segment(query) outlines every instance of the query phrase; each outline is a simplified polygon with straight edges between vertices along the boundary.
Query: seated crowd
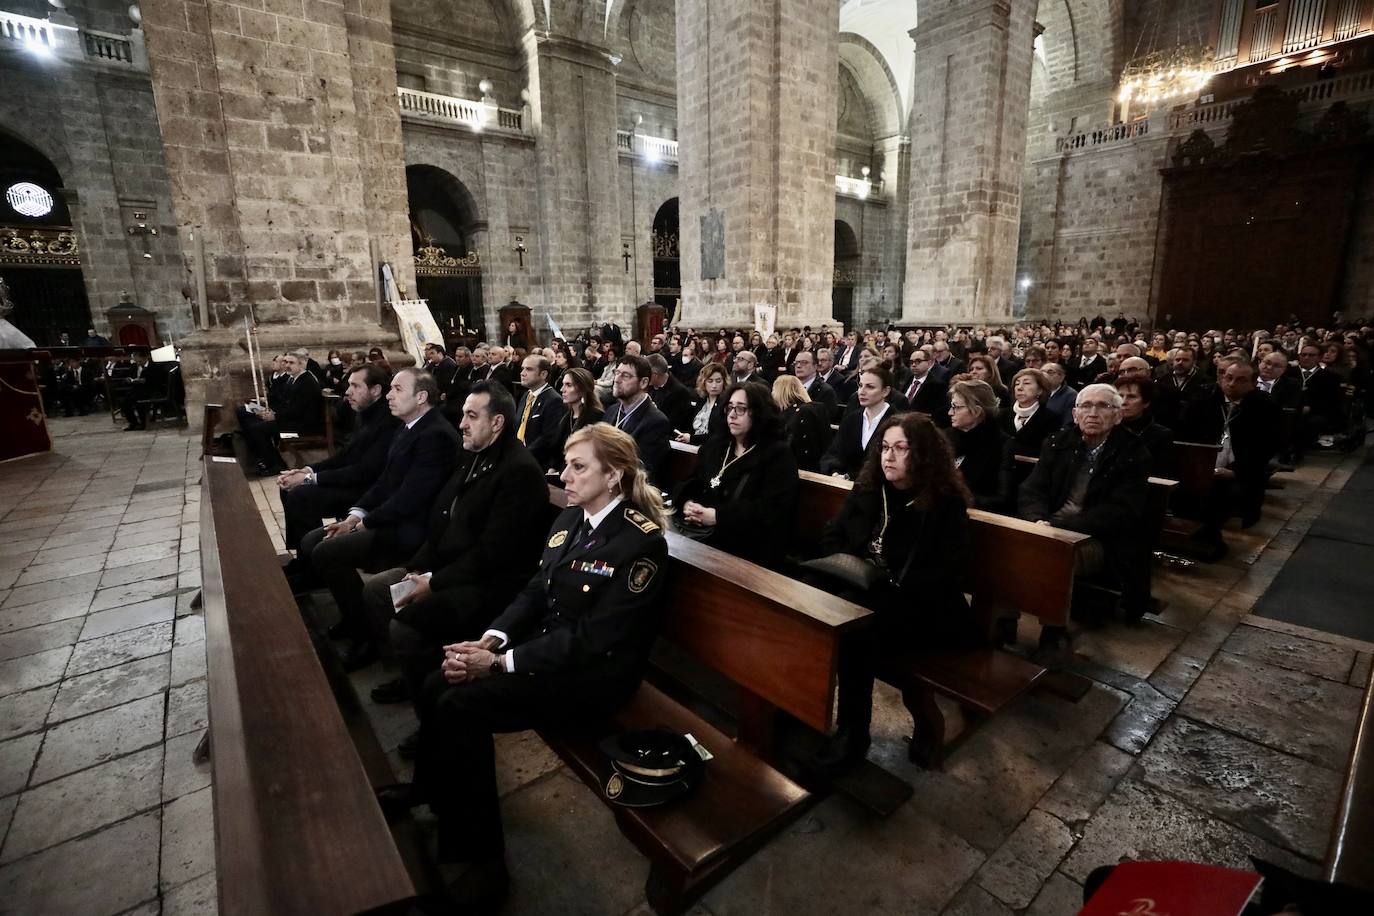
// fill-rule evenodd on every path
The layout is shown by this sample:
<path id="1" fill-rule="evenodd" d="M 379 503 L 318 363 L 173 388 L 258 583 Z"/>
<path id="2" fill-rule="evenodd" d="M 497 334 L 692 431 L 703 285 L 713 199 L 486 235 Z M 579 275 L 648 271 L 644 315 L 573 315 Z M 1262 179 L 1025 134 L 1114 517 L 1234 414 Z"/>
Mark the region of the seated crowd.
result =
<path id="1" fill-rule="evenodd" d="M 1257 521 L 1271 475 L 1319 445 L 1341 444 L 1355 427 L 1361 442 L 1372 328 L 1144 333 L 1123 319 L 1065 325 L 834 333 L 799 328 L 777 335 L 672 331 L 639 343 L 595 330 L 551 346 L 428 347 L 424 366 L 392 372 L 382 355 L 312 367 L 304 350 L 278 358 L 267 409 L 238 416 L 258 473 L 276 473 L 285 514 L 289 580 L 299 595 L 327 587 L 338 607 L 342 663 L 350 671 L 384 660 L 398 675 L 371 692 L 376 703 L 412 703 L 419 726 L 399 750 L 416 764 L 414 782 L 380 791 L 388 813 L 427 803 L 439 818 L 439 860 L 472 863 L 450 889 L 460 904 L 499 904 L 508 883 L 495 777 L 493 733 L 603 718 L 627 701 L 638 683 L 658 628 L 667 564 L 666 529 L 828 589 L 876 612 L 875 623 L 841 660 L 838 734 L 812 761 L 823 770 L 851 764 L 868 748 L 873 677 L 882 655 L 906 648 L 986 644 L 962 590 L 970 549 L 968 509 L 977 508 L 1092 536 L 1081 575 L 1105 587 L 1132 622 L 1149 612 L 1153 533 L 1148 524 L 1149 477 L 1174 473 L 1178 440 L 1216 446 L 1212 485 L 1196 507 L 1198 546 L 1217 556 L 1227 520 Z M 795 560 L 799 470 L 837 475 L 855 482 L 839 513 L 814 539 L 813 555 L 853 557 L 866 574 L 847 582 Z M 341 394 L 352 417 L 347 441 L 328 459 L 284 472 L 272 443 L 281 430 L 308 432 L 321 415 L 321 389 Z M 693 474 L 673 480 L 672 443 L 699 445 Z M 550 482 L 566 492 L 568 507 L 546 531 Z M 1062 646 L 1067 633 L 1046 632 L 1041 645 Z"/>

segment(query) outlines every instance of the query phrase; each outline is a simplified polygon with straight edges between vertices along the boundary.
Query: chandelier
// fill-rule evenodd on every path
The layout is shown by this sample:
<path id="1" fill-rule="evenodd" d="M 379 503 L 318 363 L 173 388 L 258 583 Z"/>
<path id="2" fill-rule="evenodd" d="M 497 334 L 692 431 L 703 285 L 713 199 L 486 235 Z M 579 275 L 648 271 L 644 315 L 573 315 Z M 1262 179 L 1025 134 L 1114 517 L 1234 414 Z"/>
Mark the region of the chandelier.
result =
<path id="1" fill-rule="evenodd" d="M 1167 103 L 1175 104 L 1195 99 L 1206 86 L 1211 76 L 1212 50 L 1194 43 L 1168 50 L 1156 51 L 1134 59 L 1123 70 L 1117 100 L 1124 106 L 1142 105 L 1152 107 Z"/>

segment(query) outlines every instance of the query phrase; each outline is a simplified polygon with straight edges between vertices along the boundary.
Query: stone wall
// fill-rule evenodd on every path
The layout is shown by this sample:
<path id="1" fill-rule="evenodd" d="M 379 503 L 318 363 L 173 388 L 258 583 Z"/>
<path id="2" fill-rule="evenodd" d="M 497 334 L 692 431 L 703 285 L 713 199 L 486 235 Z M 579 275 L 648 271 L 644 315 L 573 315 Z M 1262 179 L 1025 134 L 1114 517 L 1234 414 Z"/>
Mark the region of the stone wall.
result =
<path id="1" fill-rule="evenodd" d="M 503 4 L 489 0 L 394 0 L 391 5 L 397 69 L 403 84 L 426 91 L 474 100 L 482 97 L 479 85 L 484 78 L 493 82 L 492 96 L 499 106 L 519 109 L 521 104 L 520 95 L 527 82 L 516 39 L 504 14 Z"/>

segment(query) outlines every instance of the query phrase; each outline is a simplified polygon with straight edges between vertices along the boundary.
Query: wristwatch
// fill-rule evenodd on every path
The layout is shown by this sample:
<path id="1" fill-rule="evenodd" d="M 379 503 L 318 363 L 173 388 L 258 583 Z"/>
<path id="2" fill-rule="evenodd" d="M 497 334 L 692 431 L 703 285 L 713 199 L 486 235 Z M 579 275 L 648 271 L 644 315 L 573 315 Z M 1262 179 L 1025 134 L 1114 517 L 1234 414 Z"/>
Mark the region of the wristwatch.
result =
<path id="1" fill-rule="evenodd" d="M 493 654 L 493 659 L 489 667 L 489 674 L 493 675 L 498 674 L 505 673 L 505 658 L 504 653 Z"/>

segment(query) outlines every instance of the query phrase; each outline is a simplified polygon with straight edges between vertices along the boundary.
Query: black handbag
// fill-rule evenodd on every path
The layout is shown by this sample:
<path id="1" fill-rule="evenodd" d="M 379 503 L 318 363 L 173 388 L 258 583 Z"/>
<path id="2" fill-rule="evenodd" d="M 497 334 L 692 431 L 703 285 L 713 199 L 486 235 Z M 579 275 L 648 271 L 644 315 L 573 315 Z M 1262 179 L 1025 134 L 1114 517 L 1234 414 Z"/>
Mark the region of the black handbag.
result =
<path id="1" fill-rule="evenodd" d="M 814 572 L 840 583 L 866 591 L 890 581 L 888 574 L 873 563 L 857 555 L 846 553 L 835 553 L 827 556 L 802 562 L 800 566 L 810 572 Z"/>

